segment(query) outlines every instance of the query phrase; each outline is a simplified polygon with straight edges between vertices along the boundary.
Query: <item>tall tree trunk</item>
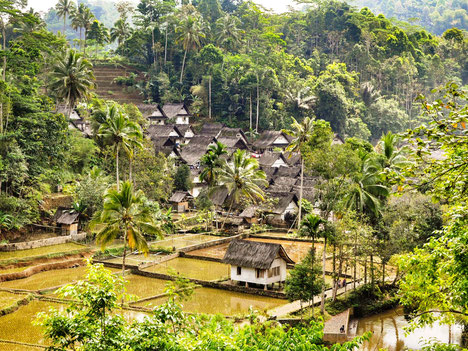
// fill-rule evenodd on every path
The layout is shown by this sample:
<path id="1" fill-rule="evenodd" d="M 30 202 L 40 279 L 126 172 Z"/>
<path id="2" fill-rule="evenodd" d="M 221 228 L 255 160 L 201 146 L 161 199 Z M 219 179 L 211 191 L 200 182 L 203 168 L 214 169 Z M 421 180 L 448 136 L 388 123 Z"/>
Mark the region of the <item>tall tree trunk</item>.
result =
<path id="1" fill-rule="evenodd" d="M 323 283 L 321 295 L 321 313 L 324 314 L 325 296 L 325 280 L 326 260 L 326 252 L 327 242 L 327 238 L 325 235 L 324 239 L 324 243 L 322 259 L 323 270 L 322 275 L 323 279 Z"/>
<path id="2" fill-rule="evenodd" d="M 125 225 L 124 240 L 124 247 L 122 265 L 122 278 L 124 278 L 125 270 L 126 255 L 127 247 L 127 229 L 128 231 L 127 225 Z M 124 297 L 123 295 L 125 291 L 125 288 L 123 284 L 122 289 L 122 296 L 121 303 L 122 307 L 124 303 Z"/>
<path id="3" fill-rule="evenodd" d="M 185 50 L 183 60 L 182 68 L 181 71 L 180 80 L 180 84 L 182 84 L 183 78 L 184 69 L 185 65 L 187 50 L 186 48 Z"/>
<path id="4" fill-rule="evenodd" d="M 84 56 L 86 56 L 86 48 L 87 42 L 86 44 L 87 38 L 87 31 L 85 28 L 84 33 L 84 40 L 83 44 L 84 48 Z"/>
<path id="5" fill-rule="evenodd" d="M 375 282 L 374 277 L 374 267 L 373 258 L 373 254 L 371 254 L 370 257 L 370 264 L 371 268 L 370 266 L 371 272 L 371 283 L 373 289 L 374 287 Z"/>
<path id="6" fill-rule="evenodd" d="M 211 102 L 212 96 L 212 87 L 211 85 L 212 81 L 212 77 L 210 74 L 209 79 L 209 119 L 213 118 L 212 117 L 212 100 Z"/>
<path id="7" fill-rule="evenodd" d="M 234 203 L 234 201 L 231 201 L 231 203 L 229 207 L 228 214 L 229 217 Z M 227 219 L 227 216 L 223 221 L 221 228 L 221 231 L 224 230 L 225 223 Z"/>
<path id="8" fill-rule="evenodd" d="M 365 256 L 364 261 L 364 284 L 367 284 L 367 256 Z"/>
<path id="9" fill-rule="evenodd" d="M 2 49 L 5 54 L 6 46 L 6 31 L 5 26 L 7 25 L 2 22 Z M 7 62 L 6 55 L 4 55 L 3 58 L 3 65 L 2 78 L 4 82 L 6 79 L 6 70 Z"/>
<path id="10" fill-rule="evenodd" d="M 301 179 L 299 195 L 299 201 L 298 218 L 297 227 L 299 230 L 302 217 L 302 205 L 303 187 L 304 169 L 304 160 L 302 156 L 301 157 Z"/>
<path id="11" fill-rule="evenodd" d="M 167 51 L 168 35 L 168 29 L 167 27 L 169 26 L 166 26 L 165 35 L 165 42 L 164 59 L 164 65 L 166 68 L 167 56 Z"/>
<path id="12" fill-rule="evenodd" d="M 118 145 L 116 148 L 116 177 L 117 191 L 121 190 L 120 189 L 119 172 L 119 151 L 120 147 Z"/>
<path id="13" fill-rule="evenodd" d="M 155 46 L 154 33 L 154 29 L 153 27 L 151 31 L 152 37 L 152 47 L 153 59 L 153 63 L 154 67 L 156 67 L 156 63 Z"/>
<path id="14" fill-rule="evenodd" d="M 385 284 L 385 263 L 382 259 L 382 286 L 386 285 Z"/>
<path id="15" fill-rule="evenodd" d="M 335 301 L 336 297 L 336 292 L 338 277 L 337 279 L 336 266 L 336 243 L 333 243 L 333 279 L 332 296 L 332 300 Z"/>
<path id="16" fill-rule="evenodd" d="M 250 109 L 249 110 L 249 117 L 250 125 L 249 123 L 250 128 L 250 132 L 252 132 L 253 128 L 252 130 L 252 92 L 250 91 L 249 101 L 249 105 Z"/>
<path id="17" fill-rule="evenodd" d="M 257 76 L 257 101 L 256 118 L 256 126 L 255 131 L 258 132 L 259 116 L 259 103 L 260 105 L 259 96 L 259 85 L 258 74 Z"/>
<path id="18" fill-rule="evenodd" d="M 63 31 L 64 36 L 65 35 L 66 29 L 66 19 L 67 15 L 65 14 L 64 15 Z"/>

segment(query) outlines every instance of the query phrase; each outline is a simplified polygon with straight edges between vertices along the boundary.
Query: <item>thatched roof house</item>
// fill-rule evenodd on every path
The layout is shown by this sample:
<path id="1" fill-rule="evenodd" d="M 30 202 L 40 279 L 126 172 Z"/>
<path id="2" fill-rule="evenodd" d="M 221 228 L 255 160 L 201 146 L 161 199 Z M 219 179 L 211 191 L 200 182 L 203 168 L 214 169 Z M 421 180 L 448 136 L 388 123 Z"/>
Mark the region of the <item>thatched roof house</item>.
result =
<path id="1" fill-rule="evenodd" d="M 144 118 L 148 119 L 150 125 L 163 125 L 167 123 L 168 119 L 167 115 L 165 113 L 159 104 L 141 104 L 137 106 L 141 113 Z"/>
<path id="2" fill-rule="evenodd" d="M 276 172 L 275 175 L 279 177 L 285 177 L 296 178 L 300 176 L 300 171 L 301 171 L 300 167 L 279 167 Z"/>
<path id="3" fill-rule="evenodd" d="M 160 152 L 164 154 L 167 157 L 178 157 L 179 153 L 177 145 L 175 138 L 161 136 L 163 137 L 152 137 L 151 140 L 153 144 L 154 148 L 156 154 Z"/>
<path id="4" fill-rule="evenodd" d="M 69 208 L 59 207 L 56 211 L 53 217 L 53 221 L 62 228 L 62 233 L 65 234 L 73 235 L 77 234 L 78 230 L 78 221 L 80 214 L 77 212 L 72 212 Z"/>
<path id="5" fill-rule="evenodd" d="M 157 137 L 173 137 L 177 139 L 178 139 L 182 138 L 182 134 L 176 125 L 169 124 L 167 125 L 150 125 L 147 130 L 148 134 L 149 134 L 150 138 Z"/>
<path id="6" fill-rule="evenodd" d="M 231 265 L 231 280 L 244 283 L 248 286 L 249 283 L 263 285 L 265 289 L 270 285 L 277 283 L 285 282 L 286 274 L 287 264 L 294 264 L 294 263 L 280 244 L 242 240 L 232 240 L 222 261 L 227 264 Z"/>
<path id="7" fill-rule="evenodd" d="M 223 186 L 213 191 L 209 196 L 212 203 L 216 206 L 222 207 L 225 203 L 228 197 L 229 193 L 228 189 L 227 188 Z"/>
<path id="8" fill-rule="evenodd" d="M 203 125 L 199 134 L 202 135 L 217 137 L 221 131 L 225 126 L 224 124 L 215 122 L 216 123 L 206 123 Z"/>
<path id="9" fill-rule="evenodd" d="M 291 137 L 285 133 L 281 131 L 265 131 L 260 134 L 257 140 L 253 144 L 253 148 L 258 151 L 261 152 L 268 150 L 272 151 L 275 148 L 279 148 L 283 149 L 287 147 L 291 141 Z"/>
<path id="10" fill-rule="evenodd" d="M 196 135 L 191 125 L 187 124 L 178 124 L 177 127 L 182 135 L 185 141 L 186 142 L 187 142 Z"/>
<path id="11" fill-rule="evenodd" d="M 184 103 L 168 103 L 163 106 L 163 111 L 168 118 L 172 120 L 177 124 L 190 124 L 190 117 L 192 117 L 192 115 L 189 110 L 186 104 Z"/>
<path id="12" fill-rule="evenodd" d="M 300 154 L 296 152 L 294 153 L 289 152 L 285 152 L 284 155 L 284 157 L 288 165 L 292 167 L 293 166 L 300 166 L 301 164 L 301 158 Z"/>
<path id="13" fill-rule="evenodd" d="M 277 167 L 288 167 L 287 163 L 282 153 L 269 151 L 265 151 L 260 157 L 258 160 L 259 164 L 262 168 Z"/>
<path id="14" fill-rule="evenodd" d="M 190 166 L 195 167 L 200 167 L 200 161 L 201 157 L 205 154 L 207 150 L 210 145 L 214 145 L 216 142 L 216 138 L 209 136 L 196 135 L 189 139 L 188 144 L 183 147 L 180 152 L 181 160 L 186 163 Z"/>
<path id="15" fill-rule="evenodd" d="M 177 191 L 170 197 L 169 201 L 172 206 L 173 210 L 180 213 L 186 212 L 189 208 L 189 200 L 191 199 L 191 195 L 187 192 L 181 191 Z"/>
<path id="16" fill-rule="evenodd" d="M 226 146 L 230 154 L 234 152 L 238 149 L 244 150 L 248 150 L 248 146 L 246 142 L 241 138 L 239 138 L 235 136 L 231 137 L 232 136 L 221 136 L 217 138 L 218 141 Z"/>

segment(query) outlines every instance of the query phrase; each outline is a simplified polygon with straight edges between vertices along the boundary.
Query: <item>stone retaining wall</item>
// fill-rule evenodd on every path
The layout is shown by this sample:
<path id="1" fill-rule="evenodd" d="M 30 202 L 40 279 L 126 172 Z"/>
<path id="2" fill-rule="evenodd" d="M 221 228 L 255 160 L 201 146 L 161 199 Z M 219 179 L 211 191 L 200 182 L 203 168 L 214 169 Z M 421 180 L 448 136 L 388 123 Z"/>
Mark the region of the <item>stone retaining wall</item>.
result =
<path id="1" fill-rule="evenodd" d="M 0 245 L 0 251 L 4 252 L 22 250 L 38 248 L 46 246 L 56 245 L 76 241 L 82 241 L 86 239 L 87 234 L 84 232 L 76 234 L 65 236 L 60 236 L 44 239 L 25 242 L 12 243 L 8 244 L 4 244 Z"/>
<path id="2" fill-rule="evenodd" d="M 184 252 L 180 252 L 180 257 L 181 257 L 200 260 L 214 262 L 222 263 L 222 260 L 218 258 L 203 256 L 188 254 Z"/>
<path id="3" fill-rule="evenodd" d="M 191 278 L 187 278 L 192 282 L 201 286 L 206 287 L 219 289 L 242 293 L 245 293 L 260 296 L 265 296 L 274 298 L 285 299 L 286 297 L 284 293 L 266 290 L 251 288 L 247 288 L 242 286 L 222 284 L 218 282 L 200 280 Z M 161 273 L 143 271 L 138 269 L 132 269 L 132 273 L 147 277 L 160 279 L 167 280 L 175 280 L 175 277 L 173 276 Z"/>
<path id="4" fill-rule="evenodd" d="M 184 253 L 197 250 L 202 249 L 227 243 L 235 239 L 240 238 L 240 239 L 244 237 L 244 234 L 240 234 L 238 235 L 226 237 L 219 239 L 189 246 L 176 250 L 179 252 Z"/>

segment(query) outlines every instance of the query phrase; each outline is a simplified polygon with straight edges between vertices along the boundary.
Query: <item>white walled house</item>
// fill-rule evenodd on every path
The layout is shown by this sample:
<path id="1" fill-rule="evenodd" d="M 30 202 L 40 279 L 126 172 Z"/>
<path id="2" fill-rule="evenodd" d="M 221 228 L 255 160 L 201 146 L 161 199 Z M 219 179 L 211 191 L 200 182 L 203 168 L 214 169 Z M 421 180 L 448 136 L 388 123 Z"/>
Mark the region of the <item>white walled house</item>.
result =
<path id="1" fill-rule="evenodd" d="M 163 106 L 163 111 L 167 117 L 175 122 L 175 124 L 190 124 L 190 119 L 192 116 L 187 106 L 183 103 L 168 103 Z"/>
<path id="2" fill-rule="evenodd" d="M 230 277 L 232 281 L 244 284 L 248 287 L 251 284 L 262 285 L 264 289 L 277 283 L 281 284 L 286 281 L 287 268 L 287 264 L 294 264 L 294 263 L 280 244 L 269 243 L 244 240 L 233 240 L 230 244 L 224 257 L 223 262 L 231 265 L 230 273 Z"/>

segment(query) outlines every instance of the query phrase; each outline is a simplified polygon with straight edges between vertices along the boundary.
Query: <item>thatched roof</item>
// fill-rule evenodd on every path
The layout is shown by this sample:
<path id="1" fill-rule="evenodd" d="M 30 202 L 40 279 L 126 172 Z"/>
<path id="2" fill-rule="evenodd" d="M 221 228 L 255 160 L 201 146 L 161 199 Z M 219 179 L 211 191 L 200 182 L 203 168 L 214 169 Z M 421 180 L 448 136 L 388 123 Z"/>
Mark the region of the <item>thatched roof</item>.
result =
<path id="1" fill-rule="evenodd" d="M 195 135 L 189 140 L 188 144 L 191 145 L 196 145 L 199 147 L 204 147 L 205 152 L 206 150 L 211 143 L 215 143 L 217 140 L 216 138 L 212 136 L 202 135 Z"/>
<path id="2" fill-rule="evenodd" d="M 239 217 L 244 218 L 252 218 L 256 216 L 256 213 L 259 208 L 258 206 L 254 205 L 250 205 L 242 211 L 239 215 Z"/>
<path id="3" fill-rule="evenodd" d="M 177 203 L 182 202 L 188 199 L 185 198 L 188 197 L 188 193 L 187 192 L 177 191 L 170 197 L 169 202 L 172 202 Z"/>
<path id="4" fill-rule="evenodd" d="M 166 115 L 159 104 L 141 104 L 137 105 L 137 107 L 140 111 L 141 112 L 143 117 L 151 119 L 167 119 Z"/>
<path id="5" fill-rule="evenodd" d="M 280 137 L 284 137 L 286 140 L 291 141 L 291 137 L 285 133 L 281 131 L 265 131 L 260 134 L 258 138 L 253 144 L 254 148 L 259 149 L 264 149 L 269 148 L 275 146 L 274 144 L 276 140 Z"/>
<path id="6" fill-rule="evenodd" d="M 286 177 L 297 178 L 299 175 L 300 177 L 300 167 L 288 167 L 280 166 L 282 167 L 278 167 L 276 172 L 275 175 L 277 176 Z"/>
<path id="7" fill-rule="evenodd" d="M 71 213 L 69 208 L 59 207 L 54 215 L 53 220 L 55 222 L 58 224 L 69 225 L 74 223 L 77 222 L 78 218 L 80 214 L 76 212 Z"/>
<path id="8" fill-rule="evenodd" d="M 187 107 L 184 103 L 168 103 L 163 106 L 163 111 L 166 115 L 169 118 L 173 118 L 179 115 L 184 115 L 182 116 L 190 115 L 190 113 Z"/>
<path id="9" fill-rule="evenodd" d="M 189 131 L 190 131 L 194 134 L 195 134 L 191 125 L 187 124 L 180 124 L 178 125 L 177 126 L 178 130 L 181 132 L 182 136 L 186 136 L 184 135 Z"/>
<path id="10" fill-rule="evenodd" d="M 235 149 L 234 151 L 238 149 L 240 149 L 244 150 L 248 149 L 248 146 L 242 138 L 240 138 L 233 136 L 221 136 L 216 139 L 221 143 L 224 144 L 229 149 Z"/>
<path id="11" fill-rule="evenodd" d="M 285 160 L 288 165 L 291 166 L 295 166 L 300 165 L 301 161 L 301 158 L 299 153 L 295 153 L 285 152 L 284 155 Z"/>
<path id="12" fill-rule="evenodd" d="M 269 269 L 274 261 L 278 256 L 284 259 L 287 263 L 294 264 L 294 261 L 291 260 L 284 249 L 280 244 L 240 240 L 233 240 L 230 244 L 223 259 L 223 262 L 232 265 L 242 267 L 260 269 Z"/>
<path id="13" fill-rule="evenodd" d="M 269 186 L 266 190 L 268 193 L 272 194 L 285 193 L 289 193 L 293 191 L 293 187 L 294 186 L 272 184 L 274 185 Z"/>
<path id="14" fill-rule="evenodd" d="M 200 133 L 200 135 L 207 135 L 214 136 L 214 137 L 218 136 L 221 130 L 223 129 L 224 125 L 225 124 L 219 123 L 205 123 L 202 127 Z"/>
<path id="15" fill-rule="evenodd" d="M 147 130 L 147 131 L 151 138 L 156 137 L 168 137 L 172 136 L 181 137 L 183 136 L 177 126 L 169 124 L 170 125 L 150 125 Z M 177 136 L 175 135 L 170 135 L 173 134 L 177 134 Z"/>
<path id="16" fill-rule="evenodd" d="M 303 187 L 308 187 L 308 188 L 316 186 L 320 181 L 320 178 L 318 177 L 304 177 L 303 182 Z M 298 186 L 300 186 L 301 182 L 300 178 L 299 177 L 296 181 L 295 185 Z"/>
<path id="17" fill-rule="evenodd" d="M 227 188 L 223 186 L 217 189 L 209 196 L 212 203 L 216 206 L 223 206 L 227 198 L 229 193 Z"/>
<path id="18" fill-rule="evenodd" d="M 278 203 L 275 206 L 271 212 L 271 213 L 278 214 L 283 214 L 286 209 L 291 202 L 295 202 L 297 206 L 298 200 L 297 196 L 293 193 L 286 193 L 280 192 L 282 193 L 271 193 L 271 197 L 274 197 L 278 199 Z"/>
<path id="19" fill-rule="evenodd" d="M 272 166 L 278 159 L 282 159 L 286 164 L 286 162 L 283 155 L 282 154 L 277 152 L 265 151 L 258 160 L 260 166 L 265 167 L 272 167 Z"/>
<path id="20" fill-rule="evenodd" d="M 233 226 L 239 226 L 243 224 L 243 218 L 237 217 L 229 217 L 225 219 L 225 224 L 227 224 Z"/>
<path id="21" fill-rule="evenodd" d="M 274 180 L 274 184 L 279 186 L 290 187 L 291 187 L 296 184 L 296 178 L 288 177 L 278 177 Z"/>
<path id="22" fill-rule="evenodd" d="M 191 145 L 193 144 L 190 144 L 183 147 L 180 152 L 180 156 L 182 160 L 190 166 L 193 166 L 200 162 L 201 157 L 206 153 L 206 148 L 201 146 L 197 144 Z"/>

